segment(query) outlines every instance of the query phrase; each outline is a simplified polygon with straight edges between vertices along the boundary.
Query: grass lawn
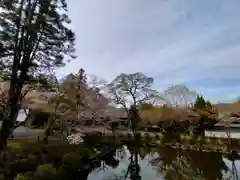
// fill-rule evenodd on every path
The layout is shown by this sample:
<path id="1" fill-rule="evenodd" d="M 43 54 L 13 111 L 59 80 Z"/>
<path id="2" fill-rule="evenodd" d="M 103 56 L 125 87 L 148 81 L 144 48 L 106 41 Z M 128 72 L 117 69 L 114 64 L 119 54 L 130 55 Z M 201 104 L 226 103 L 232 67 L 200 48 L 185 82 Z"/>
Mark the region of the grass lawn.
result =
<path id="1" fill-rule="evenodd" d="M 17 139 L 19 140 L 15 139 L 13 140 L 8 140 L 8 147 L 12 148 L 16 148 L 16 149 L 24 147 L 25 145 L 32 142 L 33 143 L 37 141 L 36 139 Z"/>
<path id="2" fill-rule="evenodd" d="M 8 139 L 8 147 L 16 149 L 22 148 L 27 146 L 28 145 L 34 145 L 35 143 L 39 144 L 41 143 L 45 143 L 41 140 L 35 139 L 36 138 L 32 138 L 30 139 Z M 49 144 L 61 144 L 65 142 L 65 141 L 58 139 L 60 138 L 53 137 L 49 137 L 48 145 Z"/>

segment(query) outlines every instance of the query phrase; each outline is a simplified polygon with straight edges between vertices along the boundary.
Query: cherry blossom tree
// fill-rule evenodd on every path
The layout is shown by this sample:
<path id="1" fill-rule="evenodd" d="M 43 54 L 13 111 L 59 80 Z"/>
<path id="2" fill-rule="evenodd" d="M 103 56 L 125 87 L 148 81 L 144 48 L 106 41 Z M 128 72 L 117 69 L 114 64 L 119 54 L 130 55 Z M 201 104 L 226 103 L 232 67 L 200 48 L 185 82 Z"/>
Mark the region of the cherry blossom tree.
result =
<path id="1" fill-rule="evenodd" d="M 101 91 L 103 91 L 107 83 L 107 81 L 95 75 L 89 75 L 88 78 L 89 91 L 89 95 L 91 98 L 91 103 L 89 107 L 89 109 L 91 112 L 93 120 L 93 125 L 95 125 L 96 121 L 101 121 L 103 117 L 104 119 L 106 116 L 106 110 L 108 106 L 109 100 L 105 97 Z"/>

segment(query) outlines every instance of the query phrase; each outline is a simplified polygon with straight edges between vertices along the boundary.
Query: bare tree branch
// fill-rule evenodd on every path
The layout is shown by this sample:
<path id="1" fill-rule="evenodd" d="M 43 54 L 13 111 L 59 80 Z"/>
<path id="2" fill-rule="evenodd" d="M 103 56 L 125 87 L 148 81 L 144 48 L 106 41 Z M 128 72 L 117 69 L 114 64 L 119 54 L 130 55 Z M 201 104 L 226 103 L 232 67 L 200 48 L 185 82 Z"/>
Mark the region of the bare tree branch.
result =
<path id="1" fill-rule="evenodd" d="M 151 87 L 153 83 L 153 78 L 147 76 L 141 73 L 136 73 L 132 74 L 121 74 L 114 79 L 111 83 L 106 86 L 107 92 L 109 96 L 113 103 L 121 105 L 125 108 L 128 106 L 133 105 L 137 105 L 146 102 L 154 103 L 159 101 L 160 100 L 165 101 L 165 99 L 155 90 L 151 89 Z"/>

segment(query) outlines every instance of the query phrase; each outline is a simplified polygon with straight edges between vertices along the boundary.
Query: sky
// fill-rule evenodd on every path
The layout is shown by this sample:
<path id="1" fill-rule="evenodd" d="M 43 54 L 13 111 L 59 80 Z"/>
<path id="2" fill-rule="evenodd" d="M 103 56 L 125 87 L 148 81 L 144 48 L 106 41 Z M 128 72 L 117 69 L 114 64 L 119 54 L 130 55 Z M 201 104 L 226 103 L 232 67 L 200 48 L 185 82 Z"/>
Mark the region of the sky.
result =
<path id="1" fill-rule="evenodd" d="M 141 72 L 149 76 L 154 77 L 154 89 L 161 91 L 172 85 L 183 84 L 200 93 L 206 98 L 214 102 L 233 101 L 240 95 L 240 6 L 240 0 L 73 0 L 68 1 L 69 11 L 69 15 L 72 20 L 72 24 L 70 26 L 76 34 L 76 45 L 78 58 L 72 61 L 63 68 L 56 72 L 61 76 L 71 72 L 77 72 L 80 68 L 84 68 L 88 74 L 93 74 L 110 81 L 121 73 L 128 73 Z"/>

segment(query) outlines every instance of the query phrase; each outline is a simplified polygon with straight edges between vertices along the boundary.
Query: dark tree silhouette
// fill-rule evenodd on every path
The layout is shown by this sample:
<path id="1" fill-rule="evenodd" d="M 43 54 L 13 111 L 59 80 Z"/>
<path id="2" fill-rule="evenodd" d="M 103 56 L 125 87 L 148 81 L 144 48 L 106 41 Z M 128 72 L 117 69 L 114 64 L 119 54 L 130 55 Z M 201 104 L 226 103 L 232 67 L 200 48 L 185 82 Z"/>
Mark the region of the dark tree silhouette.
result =
<path id="1" fill-rule="evenodd" d="M 40 73 L 55 67 L 60 67 L 65 64 L 64 59 L 66 57 L 74 58 L 73 54 L 75 51 L 74 45 L 75 37 L 74 33 L 65 26 L 71 22 L 66 13 L 67 9 L 67 5 L 65 0 L 2 0 L 0 3 L 0 7 L 2 10 L 0 13 L 0 19 L 1 29 L 0 27 L 1 47 L 0 62 L 0 69 L 2 69 L 2 75 L 10 77 L 10 86 L 8 98 L 7 107 L 4 114 L 2 127 L 0 133 L 0 149 L 4 148 L 6 145 L 8 134 L 16 119 L 16 117 L 20 108 L 19 101 L 21 98 L 23 85 L 28 78 L 29 73 L 35 74 Z"/>

